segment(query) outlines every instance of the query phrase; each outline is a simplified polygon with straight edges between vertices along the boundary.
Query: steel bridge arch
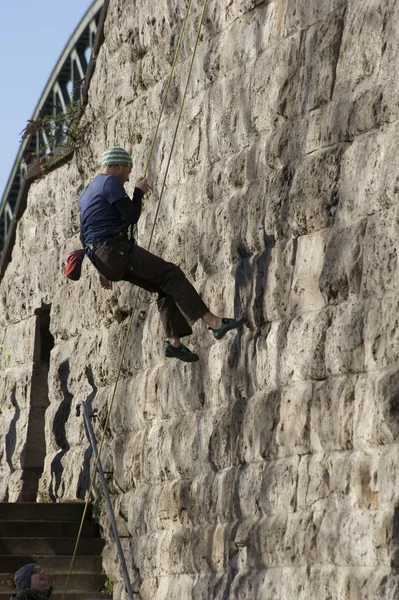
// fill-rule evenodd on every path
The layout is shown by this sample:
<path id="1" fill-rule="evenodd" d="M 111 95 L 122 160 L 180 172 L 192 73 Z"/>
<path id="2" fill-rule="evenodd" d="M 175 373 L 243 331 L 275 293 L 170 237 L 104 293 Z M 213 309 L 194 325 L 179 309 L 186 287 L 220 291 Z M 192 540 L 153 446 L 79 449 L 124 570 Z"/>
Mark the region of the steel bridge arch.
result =
<path id="1" fill-rule="evenodd" d="M 66 107 L 70 102 L 80 100 L 84 80 L 89 66 L 103 6 L 106 0 L 94 0 L 70 37 L 55 66 L 40 97 L 30 121 L 34 121 L 45 115 L 53 116 L 66 111 Z M 22 141 L 0 202 L 0 259 L 8 235 L 11 231 L 17 201 L 21 186 L 31 155 L 40 153 L 40 148 L 49 147 L 48 140 L 43 132 L 37 131 L 34 135 Z"/>

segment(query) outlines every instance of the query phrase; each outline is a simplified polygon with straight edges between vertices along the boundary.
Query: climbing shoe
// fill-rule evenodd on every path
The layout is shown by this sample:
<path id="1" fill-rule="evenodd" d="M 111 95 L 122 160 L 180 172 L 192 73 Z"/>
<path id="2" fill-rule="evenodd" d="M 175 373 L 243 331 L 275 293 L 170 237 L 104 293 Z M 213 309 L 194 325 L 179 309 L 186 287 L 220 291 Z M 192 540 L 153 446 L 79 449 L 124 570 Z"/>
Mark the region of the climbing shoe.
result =
<path id="1" fill-rule="evenodd" d="M 244 324 L 248 320 L 244 317 L 239 319 L 227 318 L 222 318 L 222 324 L 220 328 L 216 329 L 209 328 L 213 333 L 214 337 L 218 340 L 222 339 L 226 334 L 230 330 L 237 328 Z"/>
<path id="2" fill-rule="evenodd" d="M 199 360 L 199 356 L 188 349 L 185 345 L 181 344 L 176 347 L 172 346 L 167 340 L 166 345 L 164 355 L 165 353 L 165 357 L 172 358 L 176 358 L 185 362 L 194 362 Z"/>

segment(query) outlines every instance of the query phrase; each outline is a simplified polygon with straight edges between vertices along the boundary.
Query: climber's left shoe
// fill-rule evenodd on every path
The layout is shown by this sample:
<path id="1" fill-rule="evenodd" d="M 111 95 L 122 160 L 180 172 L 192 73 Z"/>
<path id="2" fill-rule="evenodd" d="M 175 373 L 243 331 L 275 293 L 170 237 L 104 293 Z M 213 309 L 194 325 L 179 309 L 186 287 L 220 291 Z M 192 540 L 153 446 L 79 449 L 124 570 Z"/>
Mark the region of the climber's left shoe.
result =
<path id="1" fill-rule="evenodd" d="M 181 344 L 176 347 L 172 346 L 167 340 L 165 343 L 166 344 L 164 353 L 165 357 L 170 358 L 176 358 L 185 362 L 195 362 L 199 360 L 199 356 L 195 353 L 190 350 L 185 345 Z"/>
<path id="2" fill-rule="evenodd" d="M 222 324 L 220 328 L 216 329 L 209 328 L 213 333 L 216 340 L 221 340 L 225 336 L 227 332 L 231 330 L 239 327 L 247 322 L 247 318 L 243 317 L 239 319 L 227 318 L 222 318 Z"/>

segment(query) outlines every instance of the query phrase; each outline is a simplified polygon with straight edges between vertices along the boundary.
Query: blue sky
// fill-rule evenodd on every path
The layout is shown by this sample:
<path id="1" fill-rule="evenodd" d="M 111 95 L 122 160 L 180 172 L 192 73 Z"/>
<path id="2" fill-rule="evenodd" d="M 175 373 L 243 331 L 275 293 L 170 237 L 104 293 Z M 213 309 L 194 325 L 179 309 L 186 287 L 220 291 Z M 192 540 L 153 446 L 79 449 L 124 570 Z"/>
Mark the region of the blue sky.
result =
<path id="1" fill-rule="evenodd" d="M 1 198 L 17 154 L 21 137 L 20 133 L 32 115 L 43 90 L 52 71 L 69 38 L 92 3 L 92 0 L 68 0 L 64 2 L 57 0 L 13 0 L 2 3 L 0 25 L 0 79 L 1 83 L 0 108 L 1 141 L 0 148 L 0 198 Z"/>

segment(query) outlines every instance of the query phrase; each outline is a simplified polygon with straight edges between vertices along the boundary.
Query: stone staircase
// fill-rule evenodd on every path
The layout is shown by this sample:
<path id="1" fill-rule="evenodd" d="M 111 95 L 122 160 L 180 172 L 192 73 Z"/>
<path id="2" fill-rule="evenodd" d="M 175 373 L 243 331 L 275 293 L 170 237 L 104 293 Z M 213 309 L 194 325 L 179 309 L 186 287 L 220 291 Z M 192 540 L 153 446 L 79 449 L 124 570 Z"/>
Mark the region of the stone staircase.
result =
<path id="1" fill-rule="evenodd" d="M 0 600 L 9 600 L 13 590 L 7 586 L 7 580 L 10 574 L 28 562 L 36 562 L 44 568 L 48 576 L 49 582 L 54 588 L 51 600 L 61 600 L 84 508 L 83 503 L 22 503 L 0 503 Z M 107 578 L 102 572 L 101 552 L 105 542 L 100 537 L 98 525 L 92 520 L 91 508 L 88 509 L 72 573 L 69 582 L 65 600 L 75 600 L 108 599 L 113 597 L 100 592 Z"/>

